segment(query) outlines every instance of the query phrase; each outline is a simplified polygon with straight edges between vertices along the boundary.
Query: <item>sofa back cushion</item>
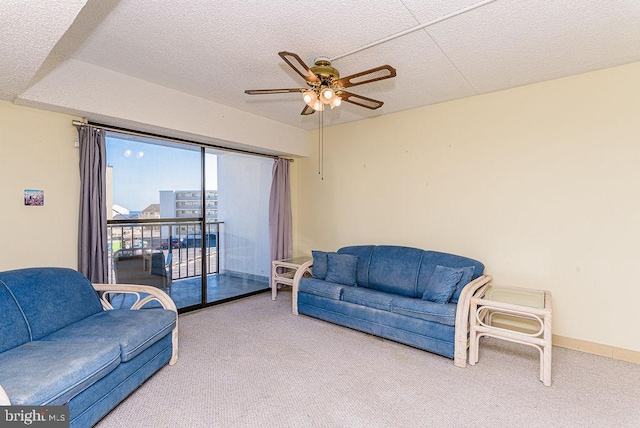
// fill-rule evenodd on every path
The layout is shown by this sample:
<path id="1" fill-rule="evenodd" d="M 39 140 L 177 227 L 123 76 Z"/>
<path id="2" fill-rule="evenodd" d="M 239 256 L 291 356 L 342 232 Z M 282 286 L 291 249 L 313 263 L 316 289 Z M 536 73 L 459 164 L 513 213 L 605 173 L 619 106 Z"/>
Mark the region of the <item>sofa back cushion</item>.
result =
<path id="1" fill-rule="evenodd" d="M 475 270 L 475 266 L 466 266 L 468 267 L 458 268 L 462 270 L 461 280 L 460 279 L 452 296 L 450 300 L 451 303 L 457 303 L 459 299 L 462 290 L 472 279 L 474 275 Z"/>
<path id="2" fill-rule="evenodd" d="M 31 340 L 37 340 L 75 322 L 102 311 L 102 306 L 98 297 L 90 282 L 81 274 L 75 270 L 64 268 L 27 268 L 0 273 L 0 282 L 4 283 L 15 299 L 26 319 L 31 335 Z"/>
<path id="3" fill-rule="evenodd" d="M 325 276 L 326 281 L 334 283 L 352 286 L 357 286 L 357 266 L 358 256 L 348 254 L 328 253 L 327 256 L 328 264 L 326 278 Z"/>
<path id="4" fill-rule="evenodd" d="M 323 251 L 313 250 L 312 252 L 313 262 L 312 273 L 312 277 L 317 279 L 324 280 L 326 276 L 328 267 L 328 253 Z"/>
<path id="5" fill-rule="evenodd" d="M 416 248 L 397 246 L 376 246 L 373 251 L 369 268 L 369 282 L 368 287 L 377 290 L 410 297 L 417 297 L 416 291 L 418 275 L 424 251 Z"/>
<path id="6" fill-rule="evenodd" d="M 455 268 L 474 267 L 471 281 L 482 275 L 484 270 L 484 265 L 477 261 L 466 257 L 445 253 L 433 251 L 425 251 L 423 259 L 420 268 L 417 284 L 417 295 L 412 297 L 419 297 L 423 295 L 427 288 L 430 279 L 433 274 L 437 265 Z"/>
<path id="7" fill-rule="evenodd" d="M 25 319 L 17 303 L 9 290 L 4 283 L 0 279 L 0 353 L 18 346 L 30 341 L 30 333 Z"/>
<path id="8" fill-rule="evenodd" d="M 445 266 L 437 265 L 434 270 L 427 285 L 427 287 L 421 299 L 443 304 L 449 302 L 456 290 L 457 286 L 460 281 L 463 274 L 463 268 L 454 268 Z"/>
<path id="9" fill-rule="evenodd" d="M 376 246 L 372 245 L 363 245 L 361 246 L 352 246 L 340 248 L 337 252 L 340 254 L 350 254 L 358 257 L 356 273 L 356 282 L 357 286 L 361 286 L 368 287 L 369 281 L 369 267 L 373 250 Z"/>
<path id="10" fill-rule="evenodd" d="M 470 281 L 483 275 L 484 265 L 478 261 L 462 256 L 434 251 L 427 251 L 415 248 L 400 246 L 385 246 L 363 245 L 345 247 L 338 250 L 338 254 L 349 254 L 358 256 L 356 276 L 358 286 L 397 294 L 402 296 L 422 298 L 426 290 L 430 279 L 437 265 L 456 268 L 474 267 Z M 468 277 L 463 275 L 466 281 Z M 459 284 L 461 287 L 466 284 Z"/>

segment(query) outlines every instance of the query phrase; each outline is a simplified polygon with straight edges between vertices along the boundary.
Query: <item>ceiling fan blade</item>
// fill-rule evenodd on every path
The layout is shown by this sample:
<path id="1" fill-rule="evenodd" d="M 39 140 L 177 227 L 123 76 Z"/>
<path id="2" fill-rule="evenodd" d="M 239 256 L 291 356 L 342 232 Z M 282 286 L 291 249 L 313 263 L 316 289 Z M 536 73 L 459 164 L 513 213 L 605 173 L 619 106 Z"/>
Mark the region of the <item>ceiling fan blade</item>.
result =
<path id="1" fill-rule="evenodd" d="M 310 115 L 315 113 L 315 110 L 307 105 L 306 104 L 301 113 L 301 115 Z"/>
<path id="2" fill-rule="evenodd" d="M 363 107 L 374 110 L 380 108 L 384 103 L 381 101 L 359 95 L 355 94 L 345 91 L 340 91 L 336 93 L 343 101 Z"/>
<path id="3" fill-rule="evenodd" d="M 372 69 L 344 77 L 336 81 L 337 86 L 345 88 L 363 84 L 385 79 L 396 77 L 396 69 L 388 65 L 384 65 Z"/>
<path id="4" fill-rule="evenodd" d="M 315 74 L 304 62 L 297 54 L 289 52 L 283 51 L 278 53 L 279 56 L 304 79 L 309 83 L 319 83 L 320 80 Z"/>
<path id="5" fill-rule="evenodd" d="M 284 89 L 267 89 L 247 90 L 243 91 L 247 94 L 252 95 L 268 94 L 291 93 L 299 93 L 304 92 L 308 89 L 302 88 L 288 88 Z"/>

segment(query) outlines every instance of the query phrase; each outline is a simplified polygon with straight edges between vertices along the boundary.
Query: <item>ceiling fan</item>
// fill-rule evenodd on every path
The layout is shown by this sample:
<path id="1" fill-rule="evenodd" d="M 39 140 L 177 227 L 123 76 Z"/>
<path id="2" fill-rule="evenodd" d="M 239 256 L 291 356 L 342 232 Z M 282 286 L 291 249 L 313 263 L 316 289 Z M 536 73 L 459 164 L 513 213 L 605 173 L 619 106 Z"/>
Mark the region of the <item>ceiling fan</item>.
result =
<path id="1" fill-rule="evenodd" d="M 315 112 L 324 110 L 325 104 L 332 108 L 337 107 L 343 101 L 373 110 L 380 108 L 385 103 L 381 101 L 355 94 L 344 90 L 347 88 L 384 79 L 396 77 L 396 70 L 389 65 L 385 65 L 377 67 L 341 78 L 337 69 L 331 66 L 329 58 L 324 57 L 316 58 L 314 66 L 308 67 L 300 57 L 294 53 L 284 51 L 277 54 L 305 80 L 309 88 L 264 89 L 250 90 L 245 90 L 245 94 L 254 95 L 289 93 L 303 93 L 303 99 L 306 104 L 300 115 L 309 115 Z"/>

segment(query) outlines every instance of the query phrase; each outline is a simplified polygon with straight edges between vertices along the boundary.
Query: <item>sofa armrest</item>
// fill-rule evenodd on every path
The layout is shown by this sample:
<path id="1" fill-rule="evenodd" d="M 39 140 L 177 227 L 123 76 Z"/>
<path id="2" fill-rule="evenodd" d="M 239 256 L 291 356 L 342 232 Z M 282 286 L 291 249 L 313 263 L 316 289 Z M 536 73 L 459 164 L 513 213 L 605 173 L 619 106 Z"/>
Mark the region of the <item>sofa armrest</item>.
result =
<path id="1" fill-rule="evenodd" d="M 151 301 L 157 301 L 164 309 L 173 311 L 176 315 L 176 325 L 172 333 L 172 357 L 169 364 L 174 366 L 178 359 L 178 312 L 176 306 L 171 297 L 161 290 L 155 287 L 143 285 L 131 284 L 101 284 L 93 283 L 93 287 L 99 294 L 102 305 L 105 310 L 113 310 L 113 307 L 106 297 L 110 294 L 131 294 L 136 296 L 136 300 L 129 310 L 138 310 Z M 141 298 L 140 293 L 148 294 L 145 298 Z"/>
<path id="2" fill-rule="evenodd" d="M 459 298 L 456 311 L 455 332 L 454 357 L 454 365 L 462 368 L 466 367 L 467 361 L 467 355 L 468 343 L 470 301 L 472 297 L 483 292 L 487 285 L 491 280 L 493 276 L 485 274 L 477 278 L 465 286 L 462 291 Z"/>
<path id="3" fill-rule="evenodd" d="M 298 309 L 297 304 L 298 298 L 299 282 L 303 277 L 305 273 L 312 273 L 313 260 L 309 260 L 301 265 L 297 270 L 293 278 L 292 291 L 292 312 L 294 315 L 298 315 Z"/>

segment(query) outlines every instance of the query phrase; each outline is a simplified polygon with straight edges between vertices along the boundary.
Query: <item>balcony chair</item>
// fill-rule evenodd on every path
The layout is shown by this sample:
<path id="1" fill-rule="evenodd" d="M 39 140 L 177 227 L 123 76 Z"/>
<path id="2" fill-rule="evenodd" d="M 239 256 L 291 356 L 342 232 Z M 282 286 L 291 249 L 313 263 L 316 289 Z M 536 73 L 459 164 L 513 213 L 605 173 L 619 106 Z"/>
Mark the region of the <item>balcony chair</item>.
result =
<path id="1" fill-rule="evenodd" d="M 116 283 L 121 284 L 132 284 L 149 285 L 158 288 L 171 296 L 172 276 L 172 255 L 170 251 L 165 261 L 164 252 L 160 249 L 122 249 L 115 252 L 113 256 L 113 263 Z"/>

